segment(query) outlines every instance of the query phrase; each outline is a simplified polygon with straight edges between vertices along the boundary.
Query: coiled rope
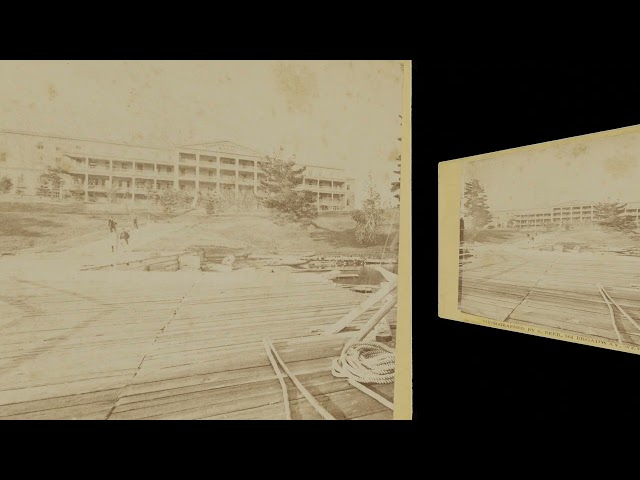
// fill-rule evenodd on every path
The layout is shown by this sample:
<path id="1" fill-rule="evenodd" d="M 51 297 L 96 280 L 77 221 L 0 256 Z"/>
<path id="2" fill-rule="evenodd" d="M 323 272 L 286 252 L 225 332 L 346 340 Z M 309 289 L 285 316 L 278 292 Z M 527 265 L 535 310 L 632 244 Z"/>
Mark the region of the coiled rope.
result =
<path id="1" fill-rule="evenodd" d="M 395 350 L 379 342 L 356 342 L 351 344 L 347 344 L 343 349 L 340 357 L 333 360 L 332 369 L 332 374 L 338 378 L 346 378 L 360 383 L 369 384 L 388 384 L 393 383 L 395 374 Z"/>

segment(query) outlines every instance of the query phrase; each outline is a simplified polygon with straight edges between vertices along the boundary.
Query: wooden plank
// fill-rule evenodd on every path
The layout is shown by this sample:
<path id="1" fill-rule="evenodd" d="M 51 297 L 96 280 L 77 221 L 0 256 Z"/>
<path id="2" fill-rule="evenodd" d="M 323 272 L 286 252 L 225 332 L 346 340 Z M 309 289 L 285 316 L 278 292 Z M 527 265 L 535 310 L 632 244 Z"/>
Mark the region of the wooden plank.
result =
<path id="1" fill-rule="evenodd" d="M 334 325 L 325 330 L 325 334 L 333 334 L 338 333 L 349 325 L 354 320 L 374 306 L 377 303 L 383 300 L 397 288 L 397 279 L 389 282 L 386 286 L 367 298 L 368 299 L 351 311 L 343 318 Z"/>

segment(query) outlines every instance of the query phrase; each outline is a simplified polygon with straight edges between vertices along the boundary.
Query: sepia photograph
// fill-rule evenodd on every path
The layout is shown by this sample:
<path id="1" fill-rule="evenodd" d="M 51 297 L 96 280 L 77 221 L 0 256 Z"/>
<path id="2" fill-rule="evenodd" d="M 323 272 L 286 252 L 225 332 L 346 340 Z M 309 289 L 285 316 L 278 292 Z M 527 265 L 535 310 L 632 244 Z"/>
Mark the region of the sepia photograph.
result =
<path id="1" fill-rule="evenodd" d="M 601 346 L 614 345 L 635 348 L 640 345 L 640 194 L 637 187 L 640 175 L 640 131 L 635 128 L 538 145 L 534 148 L 518 149 L 463 163 L 460 205 L 460 224 L 458 306 L 460 311 L 496 321 L 515 330 L 528 331 L 543 329 L 545 335 Z"/>
<path id="2" fill-rule="evenodd" d="M 407 62 L 386 60 L 332 61 L 0 61 L 0 420 L 393 420 L 400 283 L 408 272 L 399 271 L 400 227 L 401 167 L 407 164 Z M 633 184 L 638 165 L 629 153 L 640 146 L 640 135 L 625 140 L 618 160 L 599 159 L 597 143 L 581 146 L 566 165 L 530 159 L 479 163 L 465 172 L 464 249 L 462 309 L 511 322 L 551 322 L 559 328 L 629 342 L 640 342 L 640 279 L 634 278 L 640 239 Z M 529 220 L 530 208 L 549 208 L 549 214 Z M 511 180 L 505 168 L 518 173 L 520 182 Z M 553 182 L 544 187 L 534 171 Z"/>

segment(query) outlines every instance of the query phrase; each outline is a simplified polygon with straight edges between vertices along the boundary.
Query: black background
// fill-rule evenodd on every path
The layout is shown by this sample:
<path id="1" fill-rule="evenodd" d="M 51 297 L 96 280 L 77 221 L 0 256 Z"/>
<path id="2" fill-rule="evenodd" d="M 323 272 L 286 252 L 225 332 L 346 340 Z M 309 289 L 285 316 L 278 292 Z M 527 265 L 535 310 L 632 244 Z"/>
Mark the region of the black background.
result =
<path id="1" fill-rule="evenodd" d="M 414 338 L 414 351 L 429 351 L 425 395 L 429 398 L 431 417 L 445 427 L 479 425 L 490 427 L 501 425 L 548 425 L 564 419 L 580 421 L 597 418 L 599 422 L 615 424 L 623 421 L 624 413 L 637 399 L 637 379 L 640 373 L 640 356 L 441 319 L 434 315 L 427 328 Z M 427 174 L 437 178 L 437 162 L 623 127 L 640 124 L 640 75 L 634 63 L 566 63 L 546 64 L 533 61 L 516 63 L 443 63 L 430 65 L 428 88 L 417 94 L 425 97 L 425 110 L 430 122 L 429 128 L 414 132 L 414 148 L 413 186 Z M 419 234 L 421 193 L 414 194 L 414 249 L 426 236 Z M 414 302 L 414 324 L 419 321 L 420 299 Z M 425 64 L 416 62 L 417 78 L 426 74 Z M 421 298 L 421 288 L 417 281 L 413 288 L 417 299 Z"/>

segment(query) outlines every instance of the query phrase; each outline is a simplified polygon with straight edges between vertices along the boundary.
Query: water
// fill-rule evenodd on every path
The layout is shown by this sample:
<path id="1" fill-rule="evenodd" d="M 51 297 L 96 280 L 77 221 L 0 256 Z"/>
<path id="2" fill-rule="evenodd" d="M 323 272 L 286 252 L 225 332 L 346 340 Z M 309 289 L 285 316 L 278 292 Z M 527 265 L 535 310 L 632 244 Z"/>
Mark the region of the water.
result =
<path id="1" fill-rule="evenodd" d="M 386 280 L 382 274 L 376 270 L 374 265 L 366 265 L 356 269 L 345 271 L 345 273 L 358 275 L 358 277 L 343 278 L 339 279 L 333 279 L 334 283 L 349 285 L 378 285 Z M 397 274 L 397 265 L 394 264 L 388 265 L 383 264 L 382 267 L 391 272 Z"/>

